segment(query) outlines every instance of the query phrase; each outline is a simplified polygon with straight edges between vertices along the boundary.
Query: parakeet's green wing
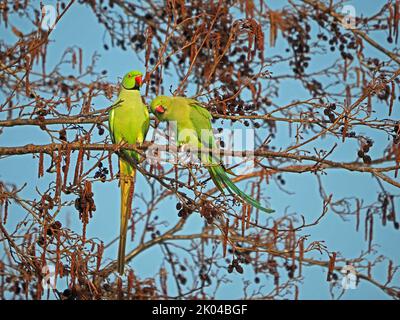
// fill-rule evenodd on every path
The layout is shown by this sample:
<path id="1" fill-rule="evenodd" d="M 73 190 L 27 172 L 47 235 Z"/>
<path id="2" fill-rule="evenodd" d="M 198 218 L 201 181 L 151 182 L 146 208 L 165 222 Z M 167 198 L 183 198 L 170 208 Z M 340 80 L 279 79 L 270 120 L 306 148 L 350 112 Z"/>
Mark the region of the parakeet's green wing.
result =
<path id="1" fill-rule="evenodd" d="M 221 163 L 219 155 L 214 153 L 212 155 L 202 152 L 201 155 L 201 162 L 207 166 L 213 181 L 220 191 L 223 192 L 224 187 L 228 190 L 231 195 L 237 194 L 241 199 L 255 207 L 267 213 L 271 213 L 275 211 L 268 208 L 264 208 L 260 203 L 243 192 L 229 179 L 225 169 Z M 190 117 L 191 122 L 193 123 L 201 146 L 218 151 L 212 129 L 211 122 L 212 116 L 207 109 L 198 104 L 195 100 L 191 100 L 190 103 L 191 108 Z"/>
<path id="2" fill-rule="evenodd" d="M 215 175 L 212 174 L 211 166 L 217 166 L 220 164 L 220 160 L 219 155 L 214 153 L 204 152 L 201 148 L 212 150 L 216 153 L 218 151 L 212 129 L 211 122 L 212 116 L 207 109 L 198 104 L 198 102 L 194 100 L 189 100 L 189 104 L 191 108 L 189 113 L 190 119 L 196 131 L 197 137 L 199 139 L 200 159 L 203 164 L 207 166 L 208 170 L 210 171 L 210 175 L 214 183 L 220 191 L 223 193 L 224 186 L 219 179 L 217 179 Z"/>
<path id="3" fill-rule="evenodd" d="M 212 116 L 207 109 L 198 104 L 196 100 L 190 100 L 190 105 L 191 109 L 189 113 L 191 122 L 193 123 L 199 140 L 200 146 L 211 150 L 218 151 L 215 140 L 211 124 Z M 218 154 L 213 154 L 211 159 L 205 164 L 219 164 L 220 162 Z"/>

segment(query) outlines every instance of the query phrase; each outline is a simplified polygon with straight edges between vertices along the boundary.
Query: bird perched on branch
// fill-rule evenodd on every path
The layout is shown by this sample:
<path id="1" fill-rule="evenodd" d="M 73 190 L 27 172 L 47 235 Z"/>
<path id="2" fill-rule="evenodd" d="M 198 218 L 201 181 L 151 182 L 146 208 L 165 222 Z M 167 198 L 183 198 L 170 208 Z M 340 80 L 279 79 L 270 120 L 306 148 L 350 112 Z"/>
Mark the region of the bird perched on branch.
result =
<path id="1" fill-rule="evenodd" d="M 274 212 L 274 210 L 268 208 L 264 208 L 259 202 L 248 195 L 241 190 L 232 182 L 227 174 L 227 171 L 221 163 L 219 156 L 209 150 L 218 150 L 212 130 L 211 121 L 212 117 L 208 110 L 202 106 L 198 101 L 182 97 L 157 96 L 151 103 L 151 110 L 160 121 L 176 122 L 179 147 L 183 145 L 188 146 L 191 150 L 200 150 L 198 156 L 202 164 L 207 168 L 214 183 L 221 192 L 226 188 L 230 195 L 238 197 L 241 201 L 249 204 L 256 208 L 268 213 Z"/>
<path id="2" fill-rule="evenodd" d="M 125 143 L 132 144 L 139 144 L 143 143 L 149 128 L 149 112 L 140 95 L 140 88 L 142 85 L 142 73 L 139 71 L 130 71 L 123 77 L 117 101 L 112 109 L 109 113 L 109 127 L 113 144 L 121 144 Z M 137 162 L 140 158 L 136 151 L 128 150 L 122 151 L 124 157 L 120 157 L 119 161 L 120 175 L 121 200 L 120 225 L 120 237 L 118 253 L 118 272 L 123 275 L 125 260 L 125 252 L 128 223 L 132 213 L 132 202 L 134 194 L 134 190 L 136 174 L 136 169 L 126 159 L 132 159 Z"/>

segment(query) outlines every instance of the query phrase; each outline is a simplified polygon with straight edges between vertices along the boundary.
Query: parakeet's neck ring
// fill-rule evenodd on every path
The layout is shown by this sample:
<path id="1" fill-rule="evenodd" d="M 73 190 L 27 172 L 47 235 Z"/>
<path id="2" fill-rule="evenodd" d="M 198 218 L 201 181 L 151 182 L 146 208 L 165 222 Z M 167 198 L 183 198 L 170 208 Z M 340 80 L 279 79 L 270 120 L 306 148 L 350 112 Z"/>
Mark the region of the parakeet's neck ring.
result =
<path id="1" fill-rule="evenodd" d="M 126 88 L 122 83 L 122 87 L 126 90 L 140 90 L 140 86 L 137 84 L 135 84 L 135 86 L 131 88 Z"/>

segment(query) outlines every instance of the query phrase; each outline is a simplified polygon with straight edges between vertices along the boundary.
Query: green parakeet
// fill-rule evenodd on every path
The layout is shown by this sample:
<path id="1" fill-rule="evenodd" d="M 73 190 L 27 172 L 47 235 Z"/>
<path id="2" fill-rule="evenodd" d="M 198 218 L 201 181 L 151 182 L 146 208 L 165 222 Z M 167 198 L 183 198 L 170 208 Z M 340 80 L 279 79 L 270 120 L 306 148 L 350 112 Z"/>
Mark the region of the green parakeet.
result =
<path id="1" fill-rule="evenodd" d="M 230 179 L 218 156 L 213 153 L 200 151 L 206 149 L 218 150 L 212 130 L 211 121 L 212 117 L 208 110 L 201 106 L 201 104 L 195 100 L 182 97 L 157 96 L 151 103 L 151 110 L 160 121 L 165 121 L 176 122 L 178 139 L 179 146 L 185 145 L 194 150 L 199 150 L 199 157 L 201 162 L 208 170 L 213 181 L 219 190 L 223 193 L 223 188 L 227 189 L 229 194 L 238 196 L 241 200 L 265 212 L 270 213 L 275 211 L 264 207 L 257 201 L 239 189 Z"/>
<path id="2" fill-rule="evenodd" d="M 149 128 L 149 121 L 150 119 L 148 110 L 146 106 L 143 102 L 140 93 L 140 88 L 142 84 L 142 73 L 139 71 L 130 71 L 123 78 L 118 98 L 115 105 L 109 113 L 109 125 L 112 141 L 114 144 L 125 143 L 132 144 L 143 143 Z M 136 171 L 134 167 L 126 161 L 120 157 L 119 161 L 120 175 L 121 200 L 120 225 L 120 237 L 118 255 L 118 272 L 122 275 L 124 271 L 126 239 L 128 223 L 131 216 L 132 198 L 133 200 Z M 132 159 L 139 160 L 139 155 L 134 151 L 124 150 L 123 152 Z"/>

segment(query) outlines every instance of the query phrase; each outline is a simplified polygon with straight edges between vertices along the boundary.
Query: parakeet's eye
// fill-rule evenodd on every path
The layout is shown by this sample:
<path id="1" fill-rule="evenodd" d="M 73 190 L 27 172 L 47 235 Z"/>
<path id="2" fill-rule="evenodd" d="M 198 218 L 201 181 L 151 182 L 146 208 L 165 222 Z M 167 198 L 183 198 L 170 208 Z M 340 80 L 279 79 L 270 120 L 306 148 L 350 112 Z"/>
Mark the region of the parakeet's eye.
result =
<path id="1" fill-rule="evenodd" d="M 160 105 L 156 107 L 155 110 L 157 113 L 162 114 L 167 110 L 161 105 Z"/>

